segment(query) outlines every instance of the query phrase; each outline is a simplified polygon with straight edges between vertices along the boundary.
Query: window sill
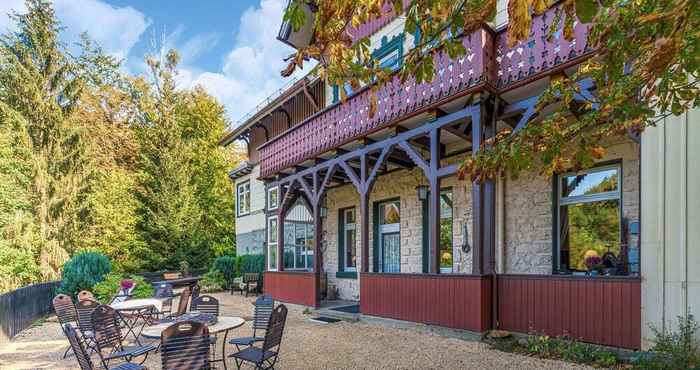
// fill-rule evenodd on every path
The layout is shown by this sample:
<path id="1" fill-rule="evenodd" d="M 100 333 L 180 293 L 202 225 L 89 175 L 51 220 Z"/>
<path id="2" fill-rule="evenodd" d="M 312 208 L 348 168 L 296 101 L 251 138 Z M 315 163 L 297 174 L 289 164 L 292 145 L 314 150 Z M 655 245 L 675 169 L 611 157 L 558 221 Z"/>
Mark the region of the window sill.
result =
<path id="1" fill-rule="evenodd" d="M 357 272 L 353 271 L 339 271 L 337 272 L 336 273 L 336 278 L 349 279 L 357 279 Z"/>

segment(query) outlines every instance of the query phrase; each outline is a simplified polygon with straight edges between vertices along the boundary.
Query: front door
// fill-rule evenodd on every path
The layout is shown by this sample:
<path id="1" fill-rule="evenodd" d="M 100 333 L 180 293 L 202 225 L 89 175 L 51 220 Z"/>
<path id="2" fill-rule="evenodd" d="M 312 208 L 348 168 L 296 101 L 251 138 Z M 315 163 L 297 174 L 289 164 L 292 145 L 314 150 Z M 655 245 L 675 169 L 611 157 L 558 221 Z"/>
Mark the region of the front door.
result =
<path id="1" fill-rule="evenodd" d="M 379 234 L 379 265 L 382 272 L 395 273 L 400 272 L 400 212 L 399 201 L 392 201 L 379 204 L 379 226 L 378 230 Z"/>

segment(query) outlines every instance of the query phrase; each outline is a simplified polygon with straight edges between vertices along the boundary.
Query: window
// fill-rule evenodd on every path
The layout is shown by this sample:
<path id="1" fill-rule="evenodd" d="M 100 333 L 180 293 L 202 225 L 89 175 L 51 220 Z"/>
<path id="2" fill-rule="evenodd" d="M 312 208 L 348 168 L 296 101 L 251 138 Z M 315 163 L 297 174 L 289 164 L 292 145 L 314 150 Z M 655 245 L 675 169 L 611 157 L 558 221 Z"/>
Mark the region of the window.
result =
<path id="1" fill-rule="evenodd" d="M 452 191 L 448 189 L 449 190 L 442 190 L 440 196 L 440 244 L 438 253 L 440 260 L 440 273 L 448 273 L 453 271 L 453 200 Z"/>
<path id="2" fill-rule="evenodd" d="M 267 242 L 268 270 L 277 270 L 277 246 L 278 220 L 277 216 L 273 216 L 268 218 L 267 236 Z"/>
<path id="3" fill-rule="evenodd" d="M 267 198 L 267 209 L 270 210 L 274 210 L 278 208 L 279 202 L 279 189 L 278 187 L 275 187 L 268 189 Z"/>
<path id="4" fill-rule="evenodd" d="M 402 33 L 395 36 L 389 41 L 387 36 L 382 37 L 381 42 L 381 46 L 372 52 L 373 59 L 378 60 L 380 65 L 385 68 L 389 68 L 393 71 L 399 69 L 403 62 L 403 52 L 404 34 Z"/>
<path id="5" fill-rule="evenodd" d="M 308 209 L 302 201 L 298 200 L 288 213 L 284 223 L 284 265 L 285 269 L 309 270 L 313 269 L 314 231 L 313 217 Z"/>
<path id="6" fill-rule="evenodd" d="M 438 256 L 440 260 L 440 273 L 449 273 L 453 271 L 453 205 L 453 194 L 451 188 L 441 190 L 439 215 L 440 213 L 440 243 L 438 252 Z M 429 270 L 429 261 L 430 257 L 429 244 L 429 208 L 429 191 L 428 198 L 423 201 L 423 221 L 422 225 L 423 231 L 423 270 L 426 274 Z"/>
<path id="7" fill-rule="evenodd" d="M 398 200 L 382 202 L 378 206 L 378 226 L 377 230 L 378 252 L 378 266 L 380 272 L 395 273 L 400 272 L 400 204 Z"/>
<path id="8" fill-rule="evenodd" d="M 557 204 L 557 232 L 555 243 L 556 254 L 554 264 L 563 272 L 571 271 L 606 270 L 610 273 L 619 274 L 622 264 L 627 258 L 621 244 L 621 191 L 620 187 L 621 169 L 618 164 L 591 169 L 583 172 L 561 175 L 556 178 Z M 598 269 L 592 269 L 591 262 L 597 262 Z M 592 259 L 586 260 L 593 255 L 600 259 Z"/>
<path id="9" fill-rule="evenodd" d="M 356 240 L 356 215 L 355 208 L 348 208 L 340 211 L 339 224 L 339 271 L 355 272 L 357 267 Z"/>
<path id="10" fill-rule="evenodd" d="M 241 183 L 237 184 L 237 214 L 239 217 L 248 214 L 250 211 L 250 181 L 246 181 Z"/>

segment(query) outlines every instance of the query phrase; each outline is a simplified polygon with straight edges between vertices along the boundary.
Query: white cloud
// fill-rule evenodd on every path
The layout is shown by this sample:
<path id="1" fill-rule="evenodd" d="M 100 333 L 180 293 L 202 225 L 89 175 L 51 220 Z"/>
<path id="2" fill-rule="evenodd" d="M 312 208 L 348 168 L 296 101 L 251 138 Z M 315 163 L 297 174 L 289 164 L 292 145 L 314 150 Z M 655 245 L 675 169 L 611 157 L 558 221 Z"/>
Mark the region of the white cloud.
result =
<path id="1" fill-rule="evenodd" d="M 261 0 L 258 6 L 248 8 L 241 16 L 239 29 L 231 49 L 224 58 L 221 72 L 198 72 L 189 70 L 185 64 L 179 78 L 181 86 L 201 85 L 211 94 L 219 99 L 224 105 L 233 124 L 265 98 L 279 88 L 285 83 L 285 79 L 281 77 L 280 72 L 285 66 L 283 59 L 295 50 L 276 39 L 287 0 Z M 306 66 L 305 71 L 296 73 L 302 75 L 310 68 Z"/>
<path id="2" fill-rule="evenodd" d="M 98 0 L 55 0 L 54 7 L 58 18 L 66 27 L 63 39 L 69 43 L 77 41 L 80 33 L 87 32 L 93 40 L 103 47 L 106 52 L 120 58 L 126 58 L 130 50 L 137 42 L 146 29 L 150 26 L 151 22 L 145 15 L 130 6 L 122 7 L 115 7 Z"/>
<path id="3" fill-rule="evenodd" d="M 15 11 L 22 12 L 26 9 L 24 5 L 24 0 L 0 0 L 0 33 L 4 33 L 9 30 L 10 31 L 14 31 L 16 28 L 14 22 L 10 19 L 8 15 Z"/>
<path id="4" fill-rule="evenodd" d="M 98 0 L 55 0 L 53 5 L 57 18 L 65 28 L 60 38 L 71 47 L 78 41 L 81 33 L 86 32 L 108 53 L 120 58 L 126 58 L 132 47 L 136 44 L 143 33 L 149 26 L 151 22 L 145 15 L 130 6 L 124 7 L 115 7 Z M 14 23 L 7 15 L 12 11 L 25 12 L 24 0 L 0 0 L 0 32 L 17 29 Z"/>

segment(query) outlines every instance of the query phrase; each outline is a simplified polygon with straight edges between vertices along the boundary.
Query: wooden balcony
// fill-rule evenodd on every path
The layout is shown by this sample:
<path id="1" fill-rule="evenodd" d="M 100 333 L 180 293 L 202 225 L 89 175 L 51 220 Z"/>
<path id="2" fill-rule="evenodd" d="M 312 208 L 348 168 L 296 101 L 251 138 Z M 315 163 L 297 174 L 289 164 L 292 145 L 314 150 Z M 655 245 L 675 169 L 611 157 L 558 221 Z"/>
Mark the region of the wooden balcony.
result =
<path id="1" fill-rule="evenodd" d="M 397 77 L 379 87 L 377 112 L 369 117 L 370 89 L 364 88 L 345 101 L 328 107 L 257 148 L 260 153 L 261 177 L 265 178 L 318 155 L 411 117 L 455 98 L 483 90 L 494 92 L 504 92 L 557 72 L 582 61 L 591 54 L 587 41 L 588 26 L 577 22 L 574 29 L 575 37 L 571 42 L 564 39 L 560 30 L 548 38 L 555 8 L 534 19 L 529 39 L 511 48 L 507 46 L 505 29 L 496 33 L 486 26 L 464 37 L 463 41 L 468 53 L 454 61 L 443 51 L 434 54 L 435 76 L 432 82 L 417 84 L 412 80 L 402 84 Z"/>

